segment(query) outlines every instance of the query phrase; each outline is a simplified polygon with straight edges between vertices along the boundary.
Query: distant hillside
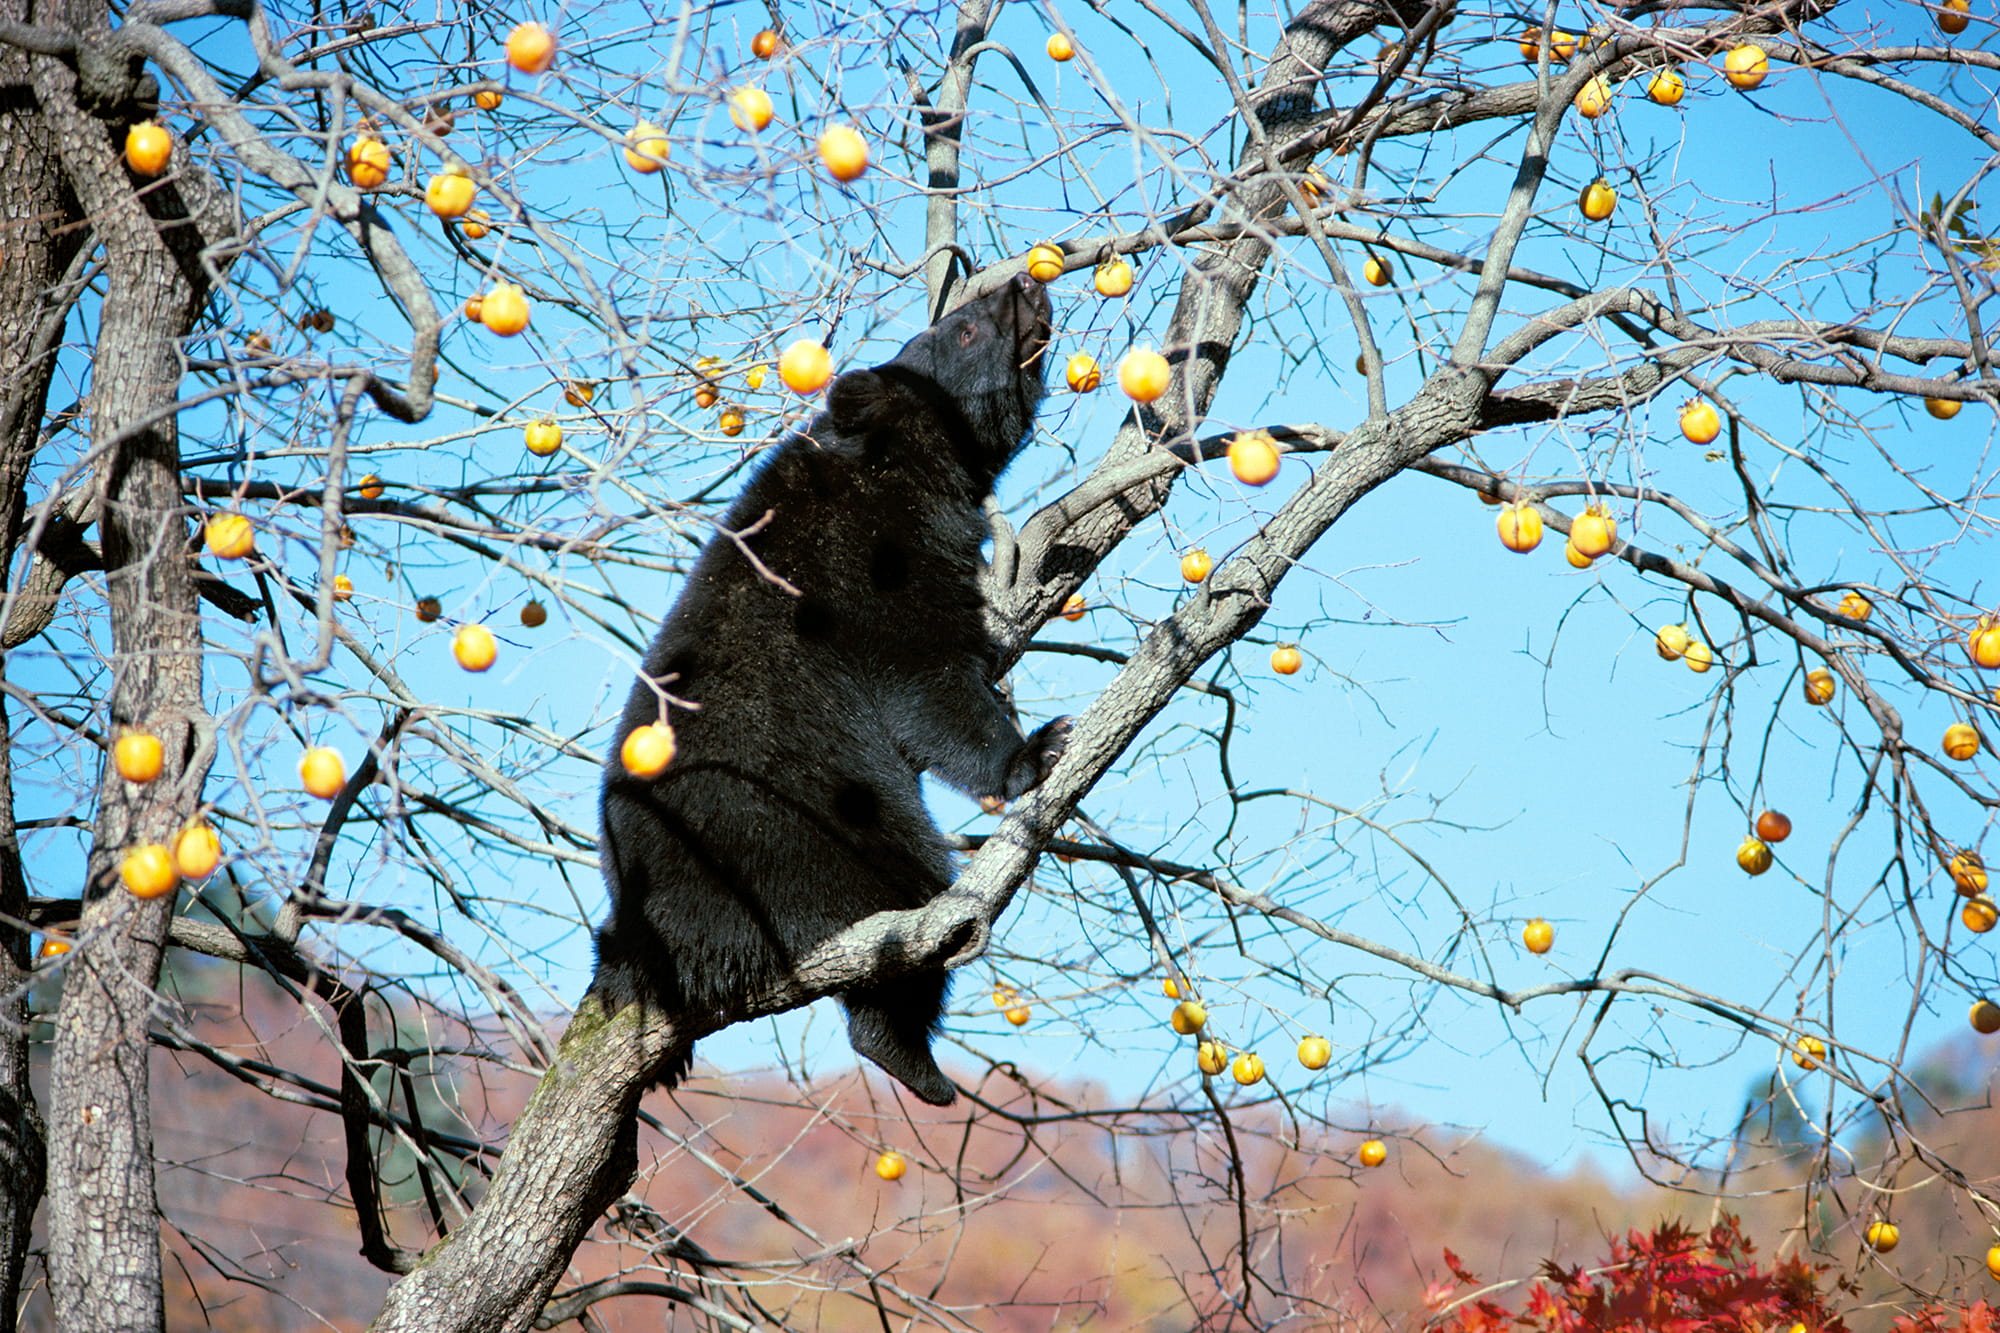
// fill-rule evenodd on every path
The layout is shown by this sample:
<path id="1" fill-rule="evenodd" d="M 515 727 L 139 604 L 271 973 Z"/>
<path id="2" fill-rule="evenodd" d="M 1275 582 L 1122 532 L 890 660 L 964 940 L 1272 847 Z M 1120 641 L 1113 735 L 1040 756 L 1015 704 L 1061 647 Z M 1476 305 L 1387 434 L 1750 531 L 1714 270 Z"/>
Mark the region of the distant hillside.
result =
<path id="1" fill-rule="evenodd" d="M 665 1132 L 642 1132 L 639 1206 L 584 1246 L 570 1276 L 578 1282 L 626 1271 L 631 1280 L 689 1286 L 705 1274 L 711 1293 L 827 1333 L 895 1327 L 910 1305 L 928 1303 L 978 1330 L 1244 1328 L 1214 1293 L 1241 1271 L 1239 1219 L 1248 1221 L 1258 1320 L 1264 1327 L 1418 1328 L 1448 1246 L 1483 1283 L 1532 1277 L 1545 1257 L 1576 1264 L 1602 1256 L 1605 1236 L 1675 1216 L 1706 1226 L 1717 1207 L 1709 1198 L 1650 1187 L 1618 1189 L 1587 1168 L 1552 1176 L 1517 1155 L 1419 1130 L 1388 1134 L 1389 1161 L 1373 1171 L 1352 1165 L 1353 1142 L 1322 1143 L 1265 1107 L 1230 1112 L 1243 1166 L 1241 1213 L 1221 1122 L 1157 1113 L 1078 1111 L 1104 1103 L 1090 1088 L 1010 1085 L 991 1107 L 946 1115 L 887 1097 L 885 1081 L 852 1075 L 813 1087 L 810 1107 L 789 1084 L 702 1078 L 646 1104 Z M 155 1056 L 161 1195 L 170 1245 L 169 1328 L 267 1332 L 364 1328 L 389 1279 L 360 1259 L 337 1116 L 258 1093 L 205 1057 L 162 1050 Z M 1812 1162 L 1801 1126 L 1768 1121 L 1751 1126 L 1735 1156 L 1732 1205 L 1765 1253 L 1819 1239 L 1843 1267 L 1860 1255 L 1847 1218 L 1888 1201 L 1851 1178 L 1881 1147 L 1851 1142 L 1821 1212 L 1804 1220 L 1795 1183 Z M 339 1082 L 330 1031 L 273 988 L 259 983 L 190 1001 L 191 1027 L 255 1081 L 277 1066 L 303 1078 L 284 1093 L 310 1102 Z M 1995 1232 L 1937 1179 L 1909 1171 L 1894 1181 L 1893 1211 L 1904 1238 L 1892 1261 L 1905 1281 L 1955 1299 L 1993 1287 L 1980 1261 Z M 2000 1179 L 2000 1115 L 1991 1107 L 1984 1054 L 1968 1044 L 1937 1054 L 1935 1068 L 1960 1071 L 1955 1108 L 1921 1130 L 1989 1187 Z M 426 1125 L 500 1145 L 529 1080 L 492 1063 L 456 1062 L 448 1070 L 455 1108 L 420 1090 Z M 393 1240 L 418 1249 L 429 1239 L 423 1184 L 404 1153 L 389 1160 Z M 596 1306 L 596 1328 L 633 1331 L 687 1322 L 658 1297 L 634 1296 Z M 1878 1276 L 1853 1295 L 1851 1328 L 1886 1328 L 1892 1284 Z M 411 1038 L 463 1043 L 434 1013 L 399 1016 Z M 904 1153 L 910 1170 L 893 1184 L 875 1176 L 874 1159 L 888 1147 Z M 37 1290 L 23 1327 L 49 1329 L 48 1305 Z"/>

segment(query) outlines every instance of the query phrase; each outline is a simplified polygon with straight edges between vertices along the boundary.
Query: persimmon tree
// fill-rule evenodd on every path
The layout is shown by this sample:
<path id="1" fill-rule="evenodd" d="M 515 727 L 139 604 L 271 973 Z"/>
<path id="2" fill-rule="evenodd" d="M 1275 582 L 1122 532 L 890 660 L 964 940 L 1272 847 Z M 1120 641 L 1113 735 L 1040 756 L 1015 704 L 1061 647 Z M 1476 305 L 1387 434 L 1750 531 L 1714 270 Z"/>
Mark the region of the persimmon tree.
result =
<path id="1" fill-rule="evenodd" d="M 158 1052 L 320 1115 L 343 1163 L 325 1193 L 368 1262 L 393 1274 L 378 1329 L 515 1329 L 673 1302 L 706 1326 L 989 1326 L 1091 1297 L 976 1284 L 962 1246 L 984 1206 L 1026 1193 L 1037 1161 L 1097 1206 L 1189 1219 L 1147 1311 L 1176 1325 L 1267 1327 L 1339 1310 L 1298 1210 L 1331 1207 L 1386 1133 L 1350 1110 L 1374 1072 L 1472 1028 L 1532 1070 L 1581 1069 L 1601 1133 L 1662 1182 L 1727 1193 L 1738 1127 L 1688 1107 L 1685 1074 L 1762 1080 L 1802 1148 L 1786 1174 L 1806 1244 L 1857 1263 L 1862 1239 L 1921 1180 L 1963 1202 L 1966 1254 L 1984 1252 L 2000 1209 L 1945 1145 L 1913 1053 L 1996 987 L 1981 841 L 1996 801 L 1986 742 L 2000 643 L 1989 585 L 1993 251 L 1974 199 L 1995 159 L 1989 19 L 1959 4 L 1463 7 L 1424 3 L 741 6 L 284 10 L 246 0 L 0 2 L 7 235 L 0 239 L 0 537 L 7 555 L 0 765 L 0 1297 L 75 1329 L 163 1327 Z M 970 855 L 954 891 L 921 911 L 870 918 L 725 1015 L 580 1009 L 597 887 L 593 790 L 632 671 L 695 551 L 758 454 L 813 411 L 771 368 L 802 337 L 857 366 L 1033 261 L 1058 310 L 1043 424 L 992 515 L 989 619 L 1023 713 L 1078 715 L 1063 764 L 1001 817 L 939 803 Z M 899 1140 L 942 1203 L 815 1224 L 786 1198 L 796 1143 L 728 1162 L 710 1138 L 732 1112 L 725 1083 L 641 1101 L 664 1051 L 894 973 L 944 962 L 961 968 L 947 1066 L 971 1094 L 956 1118 L 906 1119 L 887 1088 L 820 1070 L 808 1023 L 772 1025 L 787 1099 L 871 1157 Z M 1573 727 L 1576 701 L 1593 711 L 1564 793 L 1497 777 L 1513 806 L 1463 812 L 1466 765 L 1505 775 L 1520 734 Z M 220 1041 L 182 1007 L 192 976 L 282 998 L 294 1031 Z M 783 1224 L 780 1251 L 715 1244 L 678 1191 Z M 1467 705 L 1475 747 L 1409 744 L 1407 711 Z M 1079 1167 L 1053 1137 L 1081 1123 L 1153 1164 Z M 141 897 L 123 868 L 149 846 L 180 863 L 180 891 Z M 1077 1087 L 1021 1033 L 1053 1032 L 1107 1084 Z M 159 738 L 162 771 L 135 781 L 110 756 L 130 734 Z M 1158 396 L 1119 392 L 1128 350 L 1165 357 Z M 164 167 L 124 145 L 154 119 L 172 136 Z M 1718 923 L 1757 913 L 1749 966 Z M 505 45 L 523 23 L 547 25 L 550 53 Z M 219 1287 L 251 1280 L 206 1248 Z"/>

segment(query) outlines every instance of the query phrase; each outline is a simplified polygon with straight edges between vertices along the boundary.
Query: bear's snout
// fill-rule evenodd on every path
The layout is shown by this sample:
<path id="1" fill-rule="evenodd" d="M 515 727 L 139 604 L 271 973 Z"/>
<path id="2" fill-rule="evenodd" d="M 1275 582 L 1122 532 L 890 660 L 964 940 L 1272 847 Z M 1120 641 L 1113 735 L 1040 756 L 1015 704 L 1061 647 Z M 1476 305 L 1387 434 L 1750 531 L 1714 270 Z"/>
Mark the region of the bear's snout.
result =
<path id="1" fill-rule="evenodd" d="M 1000 294 L 1006 304 L 1006 325 L 1013 331 L 1019 364 L 1025 367 L 1037 363 L 1052 340 L 1052 305 L 1044 285 L 1024 272 L 1015 275 Z"/>

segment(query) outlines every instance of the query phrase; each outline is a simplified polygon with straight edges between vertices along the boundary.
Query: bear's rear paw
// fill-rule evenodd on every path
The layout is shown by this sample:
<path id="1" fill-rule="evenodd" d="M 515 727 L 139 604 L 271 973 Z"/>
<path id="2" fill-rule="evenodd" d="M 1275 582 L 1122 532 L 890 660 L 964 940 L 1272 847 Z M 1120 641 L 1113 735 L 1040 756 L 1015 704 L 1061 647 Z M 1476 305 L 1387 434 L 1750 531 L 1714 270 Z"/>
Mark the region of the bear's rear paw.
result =
<path id="1" fill-rule="evenodd" d="M 847 1012 L 850 1043 L 856 1052 L 879 1065 L 925 1102 L 941 1106 L 953 1103 L 957 1089 L 938 1067 L 930 1051 L 932 1036 L 943 1011 L 950 978 L 943 970 L 911 974 L 893 981 L 853 989 L 841 996 Z"/>
<path id="2" fill-rule="evenodd" d="M 1029 736 L 1010 764 L 1004 793 L 1007 799 L 1012 799 L 1041 784 L 1064 754 L 1073 728 L 1073 719 L 1065 715 L 1046 723 Z"/>

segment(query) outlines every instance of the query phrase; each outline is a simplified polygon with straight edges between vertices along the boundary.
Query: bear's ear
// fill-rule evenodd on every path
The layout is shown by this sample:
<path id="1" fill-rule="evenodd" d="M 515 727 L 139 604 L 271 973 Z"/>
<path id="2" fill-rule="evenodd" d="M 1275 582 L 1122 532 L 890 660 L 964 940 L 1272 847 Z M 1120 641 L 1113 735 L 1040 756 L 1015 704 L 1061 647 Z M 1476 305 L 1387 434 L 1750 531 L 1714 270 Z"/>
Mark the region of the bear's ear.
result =
<path id="1" fill-rule="evenodd" d="M 885 420 L 893 397 L 891 386 L 880 376 L 869 370 L 857 370 L 840 375 L 829 390 L 828 411 L 836 431 L 842 434 L 866 435 Z"/>

